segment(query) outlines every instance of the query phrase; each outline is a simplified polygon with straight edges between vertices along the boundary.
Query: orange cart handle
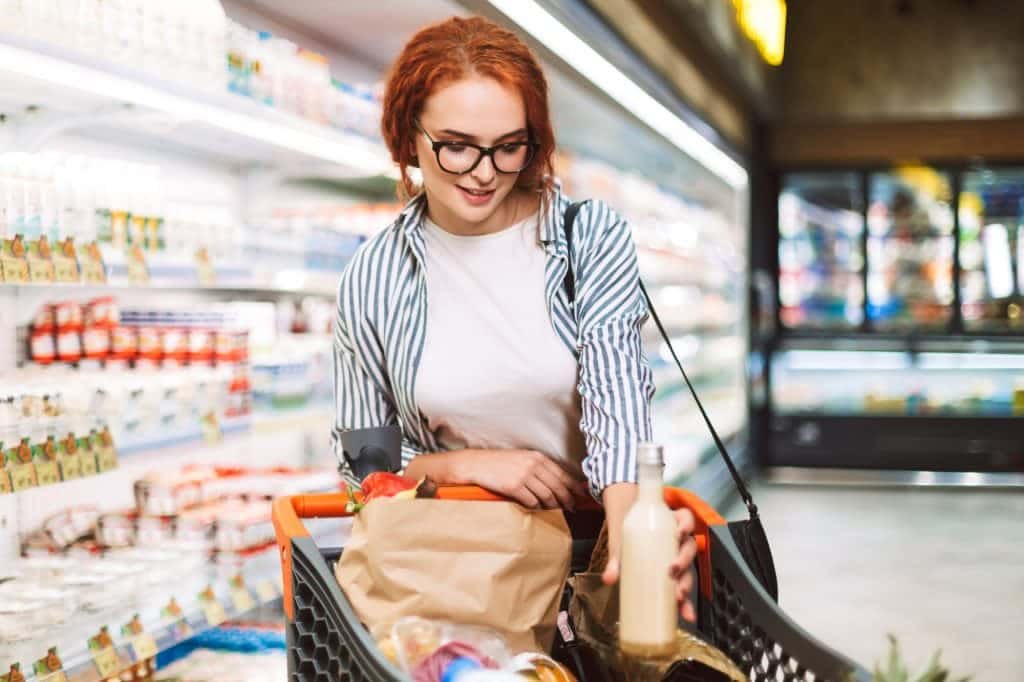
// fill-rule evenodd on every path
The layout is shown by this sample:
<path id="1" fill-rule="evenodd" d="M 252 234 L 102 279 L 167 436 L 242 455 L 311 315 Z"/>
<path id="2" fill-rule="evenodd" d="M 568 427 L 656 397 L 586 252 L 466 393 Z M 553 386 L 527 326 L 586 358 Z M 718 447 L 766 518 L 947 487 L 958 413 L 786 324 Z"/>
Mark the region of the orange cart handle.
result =
<path id="1" fill-rule="evenodd" d="M 308 537 L 309 532 L 301 520 L 307 518 L 338 518 L 352 516 L 347 509 L 350 498 L 346 493 L 324 493 L 282 497 L 276 498 L 272 504 L 272 518 L 282 564 L 282 577 L 284 597 L 284 607 L 288 616 L 292 617 L 291 588 L 291 551 L 293 538 Z M 693 514 L 695 521 L 694 535 L 699 553 L 701 590 L 710 598 L 711 590 L 710 559 L 708 550 L 708 526 L 725 524 L 725 520 L 708 504 L 696 494 L 679 488 L 665 487 L 664 494 L 666 505 L 675 510 L 687 507 Z M 437 499 L 471 501 L 511 501 L 505 497 L 476 486 L 438 486 Z M 599 509 L 600 505 L 592 497 L 578 499 L 578 507 L 582 509 Z M 357 499 L 362 497 L 356 492 Z"/>

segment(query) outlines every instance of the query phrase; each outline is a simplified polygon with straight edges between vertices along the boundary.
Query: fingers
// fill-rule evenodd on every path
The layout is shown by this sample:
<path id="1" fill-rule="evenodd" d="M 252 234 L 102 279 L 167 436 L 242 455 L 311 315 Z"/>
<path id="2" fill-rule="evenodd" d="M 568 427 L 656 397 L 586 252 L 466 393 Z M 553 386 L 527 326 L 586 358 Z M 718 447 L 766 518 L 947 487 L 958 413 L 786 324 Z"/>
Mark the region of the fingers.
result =
<path id="1" fill-rule="evenodd" d="M 697 554 L 697 547 L 696 542 L 692 537 L 688 537 L 681 545 L 676 557 L 670 566 L 670 574 L 674 580 L 679 580 L 685 572 L 689 570 Z"/>
<path id="2" fill-rule="evenodd" d="M 575 509 L 575 504 L 573 492 L 561 478 L 546 469 L 543 468 L 538 471 L 536 475 L 540 483 L 546 487 L 557 499 L 557 506 L 571 511 Z"/>
<path id="3" fill-rule="evenodd" d="M 693 571 L 686 571 L 682 576 L 676 580 L 676 585 L 675 594 L 677 603 L 681 604 L 686 601 L 693 588 L 694 582 L 694 576 Z"/>
<path id="4" fill-rule="evenodd" d="M 548 472 L 558 480 L 566 490 L 575 495 L 587 495 L 588 489 L 585 480 L 581 480 L 573 477 L 564 467 L 554 460 L 546 456 L 541 453 L 537 453 L 539 457 L 538 463 L 541 469 Z"/>
<path id="5" fill-rule="evenodd" d="M 688 600 L 683 603 L 679 613 L 685 621 L 692 623 L 696 623 L 697 617 L 694 606 L 691 601 Z"/>
<path id="6" fill-rule="evenodd" d="M 619 575 L 619 559 L 616 557 L 610 557 L 602 576 L 603 583 L 607 585 L 613 585 L 618 581 Z"/>
<path id="7" fill-rule="evenodd" d="M 550 509 L 556 509 L 560 508 L 560 502 L 557 496 L 546 483 L 539 478 L 535 476 L 525 482 L 525 488 L 534 495 L 539 502 L 539 508 Z"/>
<path id="8" fill-rule="evenodd" d="M 524 486 L 520 486 L 509 491 L 509 495 L 524 507 L 531 509 L 538 509 L 542 507 L 541 501 L 538 498 L 531 490 Z"/>
<path id="9" fill-rule="evenodd" d="M 683 508 L 674 512 L 677 524 L 677 536 L 681 544 L 687 536 L 691 536 L 695 529 L 695 519 L 693 514 L 689 509 Z"/>

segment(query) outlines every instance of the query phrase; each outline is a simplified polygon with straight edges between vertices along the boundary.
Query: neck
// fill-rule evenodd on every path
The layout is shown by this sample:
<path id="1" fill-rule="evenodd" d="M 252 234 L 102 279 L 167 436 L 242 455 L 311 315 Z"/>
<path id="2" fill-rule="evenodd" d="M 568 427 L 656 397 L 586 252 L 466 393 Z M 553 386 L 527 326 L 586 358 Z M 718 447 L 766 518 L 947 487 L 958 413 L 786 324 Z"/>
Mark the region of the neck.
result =
<path id="1" fill-rule="evenodd" d="M 656 465 L 644 464 L 640 464 L 638 470 L 638 498 L 646 500 L 658 500 L 662 499 L 663 493 L 663 467 Z"/>

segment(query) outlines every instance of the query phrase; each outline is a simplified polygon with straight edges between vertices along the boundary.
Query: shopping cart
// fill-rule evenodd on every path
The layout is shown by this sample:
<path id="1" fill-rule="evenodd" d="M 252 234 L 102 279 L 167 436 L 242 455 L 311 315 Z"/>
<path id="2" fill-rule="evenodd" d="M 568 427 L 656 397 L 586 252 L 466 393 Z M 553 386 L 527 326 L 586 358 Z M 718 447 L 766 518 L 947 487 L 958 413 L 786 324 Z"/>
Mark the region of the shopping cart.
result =
<path id="1" fill-rule="evenodd" d="M 698 629 L 703 637 L 726 653 L 754 682 L 844 682 L 870 679 L 868 673 L 852 661 L 819 642 L 788 618 L 756 580 L 743 560 L 724 519 L 703 500 L 686 490 L 665 488 L 665 499 L 672 509 L 689 508 L 696 518 Z M 342 550 L 317 547 L 301 519 L 348 516 L 344 494 L 321 494 L 278 498 L 273 504 L 273 520 L 281 554 L 289 678 L 290 682 L 377 682 L 403 679 L 403 674 L 382 655 L 336 581 L 332 567 Z M 439 498 L 455 500 L 499 500 L 504 499 L 476 487 L 456 486 L 439 488 Z"/>

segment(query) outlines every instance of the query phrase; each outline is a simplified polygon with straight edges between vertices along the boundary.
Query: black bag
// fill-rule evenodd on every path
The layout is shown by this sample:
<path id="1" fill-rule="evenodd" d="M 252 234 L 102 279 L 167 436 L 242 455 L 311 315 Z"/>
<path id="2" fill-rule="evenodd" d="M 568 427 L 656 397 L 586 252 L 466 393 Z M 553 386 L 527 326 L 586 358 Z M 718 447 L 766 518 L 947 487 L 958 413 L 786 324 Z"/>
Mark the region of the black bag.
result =
<path id="1" fill-rule="evenodd" d="M 756 507 L 742 477 L 736 468 L 711 422 L 674 349 L 643 282 L 639 281 L 639 285 L 651 314 L 711 434 L 715 444 L 729 471 L 740 495 L 748 509 L 749 520 L 728 522 L 729 530 L 750 570 L 774 600 L 778 602 L 778 591 L 777 578 L 769 544 Z M 583 202 L 570 204 L 565 214 L 564 225 L 567 243 L 571 246 L 573 226 L 576 216 Z M 575 281 L 570 247 L 565 285 L 570 305 L 575 305 Z"/>

